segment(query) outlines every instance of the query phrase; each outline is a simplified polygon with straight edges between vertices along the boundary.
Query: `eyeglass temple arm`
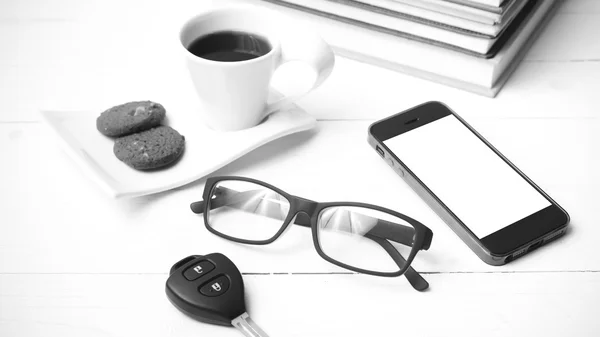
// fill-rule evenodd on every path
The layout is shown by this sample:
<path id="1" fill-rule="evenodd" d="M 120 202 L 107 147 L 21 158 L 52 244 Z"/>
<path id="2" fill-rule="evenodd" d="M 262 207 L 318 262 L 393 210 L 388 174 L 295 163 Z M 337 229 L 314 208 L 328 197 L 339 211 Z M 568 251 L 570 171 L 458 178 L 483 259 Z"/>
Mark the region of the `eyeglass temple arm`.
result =
<path id="1" fill-rule="evenodd" d="M 387 239 L 409 246 L 413 246 L 414 232 L 413 228 L 390 222 L 384 220 L 378 219 L 377 224 L 370 229 L 368 233 L 380 238 Z M 236 192 L 227 188 L 219 187 L 219 194 L 210 202 L 211 209 L 215 209 L 226 205 L 230 205 L 247 200 L 247 198 L 254 195 L 255 191 Z M 310 219 L 305 213 L 299 213 L 296 218 L 294 223 L 301 226 L 310 227 Z M 192 211 L 197 214 L 203 214 L 205 206 L 205 201 L 194 202 L 190 206 Z M 426 240 L 420 249 L 428 250 L 431 240 Z"/>
<path id="2" fill-rule="evenodd" d="M 407 262 L 404 258 L 393 246 L 393 245 L 386 240 L 379 237 L 373 236 L 367 233 L 366 236 L 377 243 L 384 248 L 397 264 L 399 268 L 403 268 Z M 415 290 L 422 291 L 426 290 L 429 286 L 428 282 L 410 265 L 405 271 L 404 275 L 411 285 Z"/>
<path id="3" fill-rule="evenodd" d="M 255 191 L 236 192 L 227 188 L 219 187 L 216 192 L 218 193 L 215 198 L 213 198 L 210 204 L 211 209 L 216 209 L 228 205 L 235 204 L 241 202 L 254 195 Z M 205 199 L 200 201 L 194 202 L 190 205 L 192 212 L 199 214 L 203 214 L 205 207 Z"/>

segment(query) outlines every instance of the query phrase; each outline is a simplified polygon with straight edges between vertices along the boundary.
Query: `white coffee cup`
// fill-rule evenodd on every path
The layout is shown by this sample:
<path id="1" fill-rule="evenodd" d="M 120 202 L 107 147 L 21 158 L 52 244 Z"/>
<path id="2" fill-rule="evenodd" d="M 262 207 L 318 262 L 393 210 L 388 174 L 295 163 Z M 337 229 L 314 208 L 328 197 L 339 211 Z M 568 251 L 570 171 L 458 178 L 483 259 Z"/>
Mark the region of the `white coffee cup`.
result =
<path id="1" fill-rule="evenodd" d="M 227 131 L 239 130 L 256 126 L 266 117 L 319 86 L 330 74 L 334 65 L 334 55 L 330 47 L 315 33 L 300 27 L 289 27 L 294 24 L 272 11 L 252 6 L 237 6 L 216 9 L 197 15 L 186 22 L 180 30 L 180 43 L 183 49 L 190 74 L 200 100 L 202 117 L 209 127 L 216 130 Z M 264 55 L 246 61 L 228 62 L 214 61 L 196 56 L 187 50 L 191 43 L 197 38 L 221 31 L 243 32 L 258 35 L 269 42 L 271 50 Z M 285 97 L 275 102 L 267 102 L 271 79 L 277 68 L 290 61 L 300 61 L 305 63 L 316 72 L 316 80 L 310 89 L 303 93 Z"/>

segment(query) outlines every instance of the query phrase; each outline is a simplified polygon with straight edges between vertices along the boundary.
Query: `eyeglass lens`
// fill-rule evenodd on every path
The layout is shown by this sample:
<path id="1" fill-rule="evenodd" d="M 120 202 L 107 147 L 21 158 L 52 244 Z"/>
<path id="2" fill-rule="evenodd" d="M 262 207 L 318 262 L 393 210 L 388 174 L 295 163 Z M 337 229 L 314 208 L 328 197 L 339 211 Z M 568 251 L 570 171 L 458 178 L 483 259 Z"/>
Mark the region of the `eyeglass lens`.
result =
<path id="1" fill-rule="evenodd" d="M 220 233 L 236 238 L 254 241 L 261 241 L 270 239 L 280 230 L 290 209 L 290 203 L 284 196 L 264 186 L 245 181 L 229 180 L 219 182 L 213 187 L 209 201 L 208 225 Z"/>
<path id="2" fill-rule="evenodd" d="M 369 208 L 349 206 L 337 206 L 325 208 L 321 211 L 318 217 L 317 231 L 318 243 L 324 254 L 337 261 L 353 267 L 371 271 L 389 273 L 396 272 L 403 268 L 412 250 L 412 245 L 414 238 L 414 228 L 407 222 L 390 214 Z M 404 228 L 404 233 L 400 239 L 389 234 L 394 233 L 394 227 Z M 402 258 L 397 258 L 398 253 Z M 395 243 L 392 239 L 399 241 Z"/>

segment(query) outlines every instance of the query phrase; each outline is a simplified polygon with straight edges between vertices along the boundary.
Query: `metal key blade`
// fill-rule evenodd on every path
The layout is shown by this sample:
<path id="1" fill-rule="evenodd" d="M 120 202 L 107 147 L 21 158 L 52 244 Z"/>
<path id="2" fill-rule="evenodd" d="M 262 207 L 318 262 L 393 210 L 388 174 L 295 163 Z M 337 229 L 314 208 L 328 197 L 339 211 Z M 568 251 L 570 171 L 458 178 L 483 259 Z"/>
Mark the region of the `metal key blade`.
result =
<path id="1" fill-rule="evenodd" d="M 232 325 L 237 329 L 243 333 L 247 337 L 269 337 L 250 317 L 247 312 L 242 314 L 231 321 Z"/>

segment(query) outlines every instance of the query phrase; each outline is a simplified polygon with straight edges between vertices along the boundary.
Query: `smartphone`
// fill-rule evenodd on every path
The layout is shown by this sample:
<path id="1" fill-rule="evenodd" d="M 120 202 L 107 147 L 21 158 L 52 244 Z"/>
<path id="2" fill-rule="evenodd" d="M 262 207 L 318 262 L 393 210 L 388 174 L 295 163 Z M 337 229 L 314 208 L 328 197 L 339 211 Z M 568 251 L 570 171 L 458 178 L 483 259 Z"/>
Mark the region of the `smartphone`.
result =
<path id="1" fill-rule="evenodd" d="M 502 265 L 528 253 L 564 234 L 569 221 L 568 213 L 554 201 L 531 180 L 459 116 L 441 102 L 428 102 L 374 123 L 369 128 L 368 142 L 377 152 L 451 228 L 481 260 L 491 265 Z"/>

